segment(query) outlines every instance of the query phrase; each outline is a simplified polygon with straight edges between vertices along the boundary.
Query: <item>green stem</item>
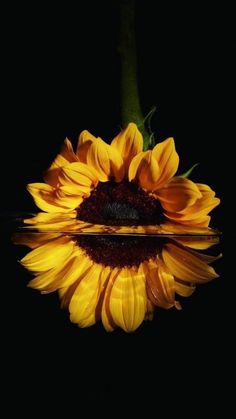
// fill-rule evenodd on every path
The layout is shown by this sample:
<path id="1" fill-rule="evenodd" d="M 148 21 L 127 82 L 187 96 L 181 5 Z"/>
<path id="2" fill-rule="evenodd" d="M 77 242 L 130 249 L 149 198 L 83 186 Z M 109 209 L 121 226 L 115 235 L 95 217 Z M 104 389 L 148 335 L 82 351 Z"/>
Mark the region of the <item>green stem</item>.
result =
<path id="1" fill-rule="evenodd" d="M 144 149 L 147 149 L 149 145 L 149 136 L 144 124 L 144 118 L 142 114 L 139 96 L 137 78 L 137 62 L 136 53 L 135 30 L 135 0 L 120 0 L 120 44 L 119 48 L 121 63 L 121 109 L 122 123 L 123 127 L 126 127 L 128 123 L 133 122 L 137 124 L 144 137 Z"/>

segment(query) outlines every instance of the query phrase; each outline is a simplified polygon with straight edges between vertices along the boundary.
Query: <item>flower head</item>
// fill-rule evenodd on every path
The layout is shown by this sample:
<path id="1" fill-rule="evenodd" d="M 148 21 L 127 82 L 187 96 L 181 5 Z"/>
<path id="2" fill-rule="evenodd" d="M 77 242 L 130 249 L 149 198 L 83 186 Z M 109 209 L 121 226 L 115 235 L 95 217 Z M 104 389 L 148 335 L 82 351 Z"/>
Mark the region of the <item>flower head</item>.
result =
<path id="1" fill-rule="evenodd" d="M 81 132 L 75 154 L 70 141 L 66 139 L 61 151 L 45 174 L 45 183 L 33 183 L 28 185 L 28 189 L 40 209 L 49 213 L 64 213 L 73 212 L 75 218 L 82 220 L 99 224 L 142 224 L 158 224 L 165 222 L 176 224 L 207 227 L 210 221 L 209 212 L 220 202 L 209 186 L 195 183 L 188 179 L 176 176 L 179 162 L 179 158 L 175 148 L 174 140 L 170 138 L 156 145 L 152 150 L 142 151 L 143 145 L 142 135 L 135 124 L 131 123 L 108 145 L 101 138 L 96 138 L 87 131 Z"/>
<path id="2" fill-rule="evenodd" d="M 208 226 L 210 219 L 209 212 L 220 202 L 210 187 L 176 175 L 179 163 L 179 158 L 175 148 L 174 140 L 170 138 L 158 144 L 151 150 L 143 151 L 143 138 L 136 125 L 131 123 L 108 145 L 100 138 L 96 138 L 87 131 L 81 132 L 75 153 L 69 139 L 65 140 L 61 151 L 44 175 L 45 183 L 34 183 L 27 186 L 39 209 L 46 211 L 24 221 L 32 228 L 36 228 L 42 234 L 21 236 L 18 242 L 26 244 L 33 249 L 20 262 L 36 276 L 29 285 L 44 292 L 50 292 L 58 290 L 63 306 L 69 308 L 71 320 L 83 327 L 89 326 L 101 319 L 105 328 L 110 331 L 118 326 L 127 331 L 134 331 L 146 318 L 151 319 L 155 306 L 164 308 L 181 307 L 175 295 L 188 296 L 194 291 L 196 283 L 203 283 L 213 279 L 218 275 L 209 264 L 216 258 L 199 253 L 199 249 L 204 250 L 217 242 L 217 238 Z M 175 237 L 184 234 L 207 235 L 206 240 L 199 237 Z"/>

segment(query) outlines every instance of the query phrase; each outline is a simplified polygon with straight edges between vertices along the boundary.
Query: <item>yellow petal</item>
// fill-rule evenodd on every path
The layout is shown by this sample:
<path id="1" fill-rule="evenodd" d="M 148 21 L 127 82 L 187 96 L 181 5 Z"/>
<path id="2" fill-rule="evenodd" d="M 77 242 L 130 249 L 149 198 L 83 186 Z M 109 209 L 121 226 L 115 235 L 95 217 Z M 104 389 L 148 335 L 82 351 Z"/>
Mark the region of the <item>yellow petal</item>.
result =
<path id="1" fill-rule="evenodd" d="M 72 162 L 77 161 L 77 157 L 73 150 L 73 149 L 72 145 L 68 138 L 66 138 L 63 145 L 62 146 L 60 155 L 61 154 L 68 162 Z"/>
<path id="2" fill-rule="evenodd" d="M 54 215 L 55 217 L 48 221 L 39 221 L 37 222 L 30 218 L 23 221 L 28 225 L 22 228 L 25 230 L 31 230 L 35 231 L 44 232 L 44 236 L 46 231 L 47 234 L 48 232 L 55 233 L 59 232 L 59 235 L 64 232 L 70 232 L 70 231 L 74 232 L 76 229 L 77 221 L 75 218 L 77 214 L 76 211 L 73 211 L 73 217 L 63 218 L 61 213 L 59 213 L 55 214 L 55 213 L 49 215 Z M 72 215 L 72 212 L 68 212 L 68 214 Z M 62 214 L 67 216 L 67 213 Z M 57 218 L 56 215 L 57 215 L 59 216 Z"/>
<path id="3" fill-rule="evenodd" d="M 47 184 L 43 183 L 33 183 L 27 185 L 27 188 L 30 193 L 34 199 L 36 205 L 42 210 L 48 212 L 54 213 L 67 212 L 72 210 L 66 206 L 64 202 L 60 202 L 60 201 L 61 200 L 56 197 L 56 192 L 55 188 Z"/>
<path id="4" fill-rule="evenodd" d="M 64 264 L 60 264 L 54 268 L 52 268 L 39 274 L 32 280 L 28 283 L 28 287 L 29 287 L 40 290 L 41 291 L 45 291 L 49 292 L 54 291 L 58 288 L 53 285 L 54 282 L 59 280 L 63 278 L 68 272 L 70 269 L 73 262 L 73 258 L 70 254 L 70 256 L 68 259 Z"/>
<path id="5" fill-rule="evenodd" d="M 186 251 L 191 254 L 195 256 L 202 261 L 208 264 L 210 264 L 214 262 L 222 257 L 222 255 L 221 253 L 215 256 L 209 255 L 202 253 L 196 251 L 192 249 L 185 248 Z M 179 248 L 182 249 L 182 247 Z"/>
<path id="6" fill-rule="evenodd" d="M 76 218 L 76 214 L 75 210 L 67 213 L 50 213 L 40 212 L 30 218 L 24 219 L 23 222 L 27 224 L 35 225 L 43 223 L 49 224 L 47 223 L 53 223 L 63 221 L 68 221 L 72 220 Z"/>
<path id="7" fill-rule="evenodd" d="M 68 164 L 69 163 L 62 155 L 58 155 L 50 167 L 44 174 L 44 178 L 45 182 L 54 187 L 56 187 L 58 184 L 58 178 L 62 167 Z"/>
<path id="8" fill-rule="evenodd" d="M 71 142 L 66 138 L 60 152 L 55 159 L 50 167 L 44 174 L 44 178 L 47 183 L 54 187 L 56 187 L 58 183 L 58 177 L 60 173 L 62 167 L 66 165 L 71 162 L 77 161 L 78 159 L 73 150 L 73 148 Z"/>
<path id="9" fill-rule="evenodd" d="M 190 234 L 207 235 L 211 235 L 216 234 L 216 231 L 210 228 L 204 226 L 198 225 L 193 225 L 179 224 L 175 222 L 171 222 L 167 221 L 166 222 L 161 224 L 160 227 L 160 231 L 164 234 Z"/>
<path id="10" fill-rule="evenodd" d="M 194 282 L 199 283 L 209 281 L 217 277 L 215 270 L 202 260 L 201 257 L 192 254 L 192 252 L 187 251 L 178 247 L 173 244 L 166 244 L 162 252 L 163 259 L 168 269 L 174 276 L 183 281 L 190 282 Z"/>
<path id="11" fill-rule="evenodd" d="M 87 156 L 87 164 L 91 167 L 95 169 L 98 176 L 99 181 L 105 182 L 114 177 L 116 182 L 120 182 L 124 176 L 124 167 L 123 160 L 121 156 L 117 150 L 116 150 L 99 138 L 90 145 L 92 146 L 88 149 Z"/>
<path id="12" fill-rule="evenodd" d="M 192 295 L 196 288 L 196 287 L 190 284 L 185 283 L 185 284 L 182 283 L 176 280 L 175 283 L 175 292 L 181 296 L 184 297 L 188 297 Z"/>
<path id="13" fill-rule="evenodd" d="M 55 268 L 51 269 L 50 270 L 39 275 L 36 278 L 29 282 L 28 286 L 34 288 L 50 292 L 57 290 L 61 288 L 70 287 L 74 283 L 80 279 L 90 269 L 92 265 L 92 261 L 83 254 L 82 250 L 76 249 L 66 261 Z"/>
<path id="14" fill-rule="evenodd" d="M 43 272 L 56 267 L 59 265 L 61 266 L 69 257 L 74 249 L 75 244 L 70 238 L 65 236 L 49 242 L 37 248 L 30 252 L 21 260 L 21 264 L 29 270 L 33 272 Z"/>
<path id="15" fill-rule="evenodd" d="M 160 169 L 159 176 L 158 180 L 155 186 L 155 189 L 158 189 L 165 185 L 175 174 L 178 168 L 179 162 L 179 157 L 176 151 L 175 147 L 175 143 L 173 138 L 169 138 L 164 141 L 156 145 L 153 150 L 153 156 L 156 160 L 158 164 Z"/>
<path id="16" fill-rule="evenodd" d="M 78 192 L 84 193 L 89 192 L 91 188 L 93 188 L 97 185 L 98 181 L 98 177 L 96 172 L 93 167 L 89 167 L 89 166 L 85 164 L 80 162 L 75 162 L 77 163 L 72 163 L 66 166 L 62 169 L 61 174 L 59 178 L 62 185 L 65 185 L 74 187 L 74 192 L 78 191 Z"/>
<path id="17" fill-rule="evenodd" d="M 150 150 L 139 154 L 135 156 L 131 162 L 129 170 L 129 179 L 130 181 L 134 180 L 138 181 L 141 187 L 147 190 L 152 191 L 156 190 L 160 188 L 166 184 L 174 175 L 177 170 L 178 166 L 179 160 L 178 154 L 176 153 L 174 141 L 171 137 L 161 143 L 156 145 L 152 151 Z"/>
<path id="18" fill-rule="evenodd" d="M 62 186 L 61 186 L 57 189 L 56 194 L 56 196 L 58 196 L 61 198 L 71 197 L 72 198 L 82 199 L 83 195 L 85 195 L 85 190 L 88 194 L 89 192 L 91 190 L 85 187 L 77 188 L 75 185 L 71 184 L 67 184 Z"/>
<path id="19" fill-rule="evenodd" d="M 219 237 L 217 236 L 204 236 L 200 237 L 181 237 L 175 238 L 175 241 L 185 246 L 195 249 L 202 250 L 207 249 L 216 244 L 219 243 Z"/>
<path id="20" fill-rule="evenodd" d="M 61 203 L 59 204 L 62 205 L 71 209 L 72 210 L 76 209 L 83 201 L 83 195 L 89 196 L 89 192 L 86 193 L 88 194 L 83 193 L 80 191 L 76 191 L 78 193 L 75 193 L 75 189 L 75 188 L 70 185 L 65 185 L 67 186 L 62 186 L 57 189 L 56 194 L 57 201 Z"/>
<path id="21" fill-rule="evenodd" d="M 125 173 L 128 174 L 128 171 L 131 160 L 139 153 L 143 150 L 143 138 L 135 123 L 129 123 L 126 129 L 121 131 L 113 140 L 111 144 L 111 147 L 118 151 L 123 159 L 125 168 Z"/>
<path id="22" fill-rule="evenodd" d="M 212 190 L 209 185 L 200 183 L 196 183 L 203 196 L 206 195 L 208 197 L 214 197 L 215 195 L 215 191 Z"/>
<path id="23" fill-rule="evenodd" d="M 106 286 L 104 295 L 102 303 L 101 314 L 101 318 L 104 328 L 109 332 L 113 331 L 115 329 L 116 325 L 113 319 L 112 318 L 110 310 L 110 297 L 112 289 L 113 286 L 116 279 L 120 273 L 120 269 L 116 268 L 114 268 L 109 274 L 107 286 Z"/>
<path id="24" fill-rule="evenodd" d="M 17 233 L 13 235 L 13 239 L 14 244 L 18 244 L 27 246 L 31 248 L 32 249 L 34 249 L 51 240 L 58 239 L 61 235 L 61 233 L 35 233 L 29 232 L 31 233 Z"/>
<path id="25" fill-rule="evenodd" d="M 166 211 L 175 212 L 180 211 L 193 204 L 197 201 L 196 200 L 202 197 L 202 195 L 198 188 L 196 184 L 188 179 L 177 177 L 174 178 L 164 187 L 155 192 L 156 197 L 161 201 L 162 206 Z"/>
<path id="26" fill-rule="evenodd" d="M 110 280 L 113 270 L 114 269 L 109 266 L 103 266 L 103 269 L 102 269 L 99 281 L 100 281 L 99 297 L 96 308 L 95 313 L 95 317 L 96 321 L 100 320 L 101 318 L 102 313 L 102 309 L 104 302 L 104 300 L 108 284 Z"/>
<path id="27" fill-rule="evenodd" d="M 76 280 L 73 284 L 68 287 L 63 287 L 58 290 L 58 294 L 60 299 L 61 299 L 61 308 L 66 309 L 68 309 L 70 302 L 76 288 L 83 277 L 82 275 L 80 278 Z M 87 275 L 87 270 L 85 274 Z"/>
<path id="28" fill-rule="evenodd" d="M 99 299 L 103 284 L 102 285 L 101 280 L 106 280 L 102 275 L 103 265 L 93 264 L 92 268 L 79 284 L 76 289 L 73 295 L 69 306 L 70 314 L 70 318 L 72 322 L 77 323 L 81 327 L 86 327 L 90 326 L 96 322 L 95 313 L 96 307 Z"/>
<path id="29" fill-rule="evenodd" d="M 152 151 L 148 151 L 139 153 L 138 155 L 133 158 L 130 164 L 129 171 L 129 181 L 137 181 L 142 188 L 152 192 L 158 179 L 160 170 L 157 162 L 153 155 Z"/>
<path id="30" fill-rule="evenodd" d="M 83 130 L 80 134 L 78 139 L 77 148 L 76 154 L 78 155 L 78 153 L 79 147 L 87 142 L 92 142 L 97 140 L 97 138 L 91 134 L 88 130 Z"/>
<path id="31" fill-rule="evenodd" d="M 220 203 L 219 199 L 215 197 L 215 193 L 208 185 L 200 184 L 196 184 L 201 195 L 197 200 L 190 205 L 184 208 L 177 213 L 173 213 L 171 210 L 165 213 L 166 217 L 172 220 L 182 224 L 189 225 L 195 225 L 201 227 L 208 226 L 210 221 L 210 216 L 209 218 L 208 213 Z"/>
<path id="32" fill-rule="evenodd" d="M 203 200 L 201 198 L 196 201 L 194 205 L 192 205 L 184 210 L 180 212 L 178 220 L 183 221 L 197 220 L 201 221 L 205 219 L 207 214 L 213 209 L 220 204 L 220 199 L 218 198 L 212 198 Z"/>
<path id="33" fill-rule="evenodd" d="M 151 320 L 149 321 L 153 320 L 155 307 L 153 303 L 147 298 L 147 310 L 145 316 L 145 320 Z"/>
<path id="34" fill-rule="evenodd" d="M 147 281 L 146 284 L 147 290 L 147 294 L 152 303 L 160 307 L 166 308 L 170 308 L 174 306 L 175 302 L 175 293 L 174 278 L 172 274 L 165 268 L 164 264 L 160 261 L 154 262 L 150 261 L 144 263 Z"/>
<path id="35" fill-rule="evenodd" d="M 144 319 L 147 306 L 147 299 L 145 287 L 145 275 L 141 266 L 138 271 L 132 270 L 128 268 L 123 268 L 117 277 L 112 288 L 109 301 L 109 306 L 111 315 L 115 323 L 120 327 L 127 332 L 131 332 L 137 329 Z"/>
<path id="36" fill-rule="evenodd" d="M 201 227 L 209 227 L 210 222 L 211 218 L 210 216 L 205 216 L 195 217 L 188 220 L 185 220 L 184 217 L 178 217 L 179 214 L 177 213 L 175 214 L 165 213 L 165 216 L 175 222 L 181 223 L 180 225 L 192 227 L 191 226 L 198 228 Z"/>
<path id="37" fill-rule="evenodd" d="M 87 154 L 90 147 L 93 142 L 97 140 L 98 139 L 89 132 L 90 131 L 85 130 L 83 131 L 82 131 L 79 137 L 77 147 L 76 154 L 78 158 L 79 161 L 85 163 L 87 162 Z"/>
<path id="38" fill-rule="evenodd" d="M 219 198 L 215 198 L 215 192 L 207 185 L 203 184 L 199 184 L 197 183 L 196 185 L 198 188 L 201 194 L 201 198 L 197 200 L 195 204 L 188 208 L 182 211 L 181 210 L 181 214 L 185 216 L 185 220 L 203 217 L 207 214 L 220 203 L 220 199 Z"/>

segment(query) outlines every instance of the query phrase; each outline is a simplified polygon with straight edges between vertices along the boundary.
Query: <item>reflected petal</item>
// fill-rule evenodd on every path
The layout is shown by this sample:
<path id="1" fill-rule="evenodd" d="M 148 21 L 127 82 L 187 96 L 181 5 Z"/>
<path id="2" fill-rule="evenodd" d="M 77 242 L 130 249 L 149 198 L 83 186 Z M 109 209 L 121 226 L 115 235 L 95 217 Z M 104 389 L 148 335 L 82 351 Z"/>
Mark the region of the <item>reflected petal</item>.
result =
<path id="1" fill-rule="evenodd" d="M 111 316 L 115 324 L 116 324 L 127 332 L 131 332 L 137 329 L 144 319 L 147 305 L 147 300 L 145 286 L 145 275 L 141 266 L 138 271 L 136 271 L 126 268 L 121 269 L 120 273 L 116 278 L 112 287 L 109 298 L 109 308 Z"/>
<path id="2" fill-rule="evenodd" d="M 174 276 L 184 281 L 198 283 L 205 282 L 214 279 L 218 276 L 213 268 L 203 261 L 201 256 L 192 253 L 173 244 L 166 244 L 162 252 L 163 259 L 166 265 L 170 272 L 172 272 Z"/>
<path id="3" fill-rule="evenodd" d="M 218 237 L 208 235 L 212 232 L 207 229 L 208 236 L 181 236 L 160 234 L 161 229 L 155 226 L 98 226 L 74 219 L 76 213 L 70 212 L 67 220 L 67 214 L 39 214 L 26 221 L 32 223 L 33 228 L 40 226 L 39 233 L 19 233 L 16 237 L 15 242 L 27 245 L 33 249 L 20 262 L 36 277 L 30 281 L 28 286 L 39 290 L 43 293 L 58 291 L 61 299 L 61 307 L 69 309 L 71 321 L 82 327 L 88 327 L 101 319 L 106 330 L 111 331 L 118 327 L 129 333 L 137 329 L 144 319 L 152 319 L 155 306 L 167 309 L 173 307 L 181 309 L 180 301 L 176 301 L 176 293 L 182 297 L 188 297 L 195 291 L 195 284 L 209 281 L 217 277 L 215 270 L 209 265 L 221 256 L 212 256 L 198 251 L 210 247 L 218 243 Z M 86 247 L 96 245 L 96 256 L 98 251 L 102 254 L 107 252 L 107 241 L 111 240 L 112 252 L 118 252 L 121 256 L 123 250 L 118 247 L 123 246 L 126 236 L 118 240 L 113 233 L 118 234 L 127 234 L 128 240 L 136 232 L 132 247 L 132 255 L 135 248 L 140 252 L 139 239 L 145 244 L 149 233 L 155 232 L 156 236 L 148 239 L 157 241 L 158 245 L 153 256 L 138 265 L 120 266 L 115 267 L 96 262 L 91 249 Z M 67 222 L 67 228 L 74 226 L 76 233 L 81 229 L 82 234 L 91 234 L 95 230 L 96 240 L 82 241 L 75 235 L 69 235 L 62 232 Z M 62 227 L 62 231 L 53 231 L 53 226 Z M 96 231 L 100 227 L 101 237 Z M 145 234 L 145 241 L 141 235 Z M 121 263 L 117 255 L 117 262 Z M 104 231 L 106 240 L 104 241 Z M 113 246 L 115 240 L 116 246 Z"/>

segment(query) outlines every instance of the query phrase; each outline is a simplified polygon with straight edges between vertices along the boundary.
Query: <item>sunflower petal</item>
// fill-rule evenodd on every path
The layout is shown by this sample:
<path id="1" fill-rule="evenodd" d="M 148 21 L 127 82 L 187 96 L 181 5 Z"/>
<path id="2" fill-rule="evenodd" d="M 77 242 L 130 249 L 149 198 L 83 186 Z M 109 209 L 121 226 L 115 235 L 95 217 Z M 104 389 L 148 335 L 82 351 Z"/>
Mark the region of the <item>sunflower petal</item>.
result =
<path id="1" fill-rule="evenodd" d="M 92 268 L 79 284 L 76 289 L 73 295 L 69 306 L 70 314 L 70 318 L 72 322 L 77 323 L 81 327 L 86 327 L 90 326 L 95 323 L 95 312 L 97 304 L 99 299 L 100 293 L 102 287 L 101 280 L 102 276 L 101 275 L 103 266 L 98 264 L 93 264 Z"/>
<path id="2" fill-rule="evenodd" d="M 165 308 L 170 308 L 174 306 L 175 302 L 174 276 L 166 269 L 164 265 L 161 261 L 154 262 L 150 262 L 145 263 L 146 274 L 147 282 L 146 281 L 147 294 L 152 303 L 157 306 Z"/>
<path id="3" fill-rule="evenodd" d="M 131 160 L 139 153 L 143 150 L 143 139 L 142 135 L 138 129 L 136 124 L 132 123 L 129 123 L 126 129 L 121 131 L 113 140 L 111 143 L 111 147 L 118 151 L 123 159 L 125 168 L 125 173 L 127 174 Z"/>
<path id="4" fill-rule="evenodd" d="M 21 260 L 21 264 L 26 267 L 29 271 L 38 273 L 43 272 L 56 267 L 63 264 L 69 257 L 73 251 L 75 246 L 74 242 L 68 237 L 59 237 L 59 238 L 49 242 L 41 246 L 36 248 L 30 252 Z"/>
<path id="5" fill-rule="evenodd" d="M 217 231 L 206 226 L 198 225 L 197 224 L 193 225 L 179 224 L 175 222 L 167 221 L 166 222 L 161 224 L 160 227 L 160 231 L 164 234 L 182 234 L 180 235 L 186 234 L 209 235 L 213 235 L 217 234 Z"/>
<path id="6" fill-rule="evenodd" d="M 71 211 L 71 208 L 67 206 L 66 202 L 64 202 L 60 201 L 56 195 L 56 189 L 49 185 L 44 183 L 33 183 L 27 185 L 27 188 L 34 200 L 36 205 L 42 210 L 48 212 L 55 213 L 66 212 Z"/>
<path id="7" fill-rule="evenodd" d="M 219 199 L 215 197 L 215 192 L 207 185 L 197 183 L 196 185 L 201 195 L 196 201 L 176 213 L 171 210 L 167 210 L 166 217 L 174 221 L 176 221 L 182 224 L 189 225 L 195 225 L 201 227 L 208 226 L 210 221 L 210 216 L 209 218 L 208 213 L 220 203 Z"/>
<path id="8" fill-rule="evenodd" d="M 63 205 L 73 210 L 79 206 L 82 202 L 83 198 L 82 191 L 77 191 L 81 193 L 77 193 L 76 195 L 74 187 L 69 186 L 71 185 L 67 185 L 61 187 L 57 189 L 56 194 L 56 196 L 61 205 Z M 85 194 L 89 196 L 89 193 Z"/>
<path id="9" fill-rule="evenodd" d="M 100 320 L 101 318 L 102 313 L 102 309 L 106 292 L 107 287 L 110 280 L 113 269 L 109 266 L 104 266 L 101 272 L 101 273 L 99 281 L 100 281 L 99 297 L 96 308 L 95 313 L 95 317 L 96 321 Z"/>
<path id="10" fill-rule="evenodd" d="M 73 148 L 71 142 L 66 138 L 61 148 L 60 154 L 58 154 L 50 167 L 44 174 L 44 180 L 49 184 L 54 187 L 56 187 L 58 183 L 58 177 L 60 173 L 62 167 L 69 164 L 68 163 L 77 161 L 78 159 L 73 150 Z"/>
<path id="11" fill-rule="evenodd" d="M 164 141 L 156 145 L 153 150 L 152 153 L 158 164 L 160 169 L 159 176 L 158 180 L 155 186 L 155 189 L 158 189 L 165 185 L 175 174 L 178 168 L 179 162 L 179 157 L 176 151 L 175 147 L 175 143 L 173 138 L 169 138 Z"/>
<path id="12" fill-rule="evenodd" d="M 87 130 L 83 130 L 80 134 L 78 140 L 77 149 L 76 153 L 78 156 L 78 150 L 80 146 L 87 142 L 92 142 L 97 140 L 98 139 Z"/>
<path id="13" fill-rule="evenodd" d="M 202 197 L 202 195 L 198 188 L 196 184 L 188 179 L 183 178 L 175 177 L 164 187 L 155 192 L 156 197 L 160 200 L 163 208 L 167 211 L 171 212 L 175 212 L 180 211 L 190 206 L 196 202 L 196 200 Z"/>
<path id="14" fill-rule="evenodd" d="M 72 162 L 77 161 L 77 157 L 75 153 L 74 152 L 72 144 L 68 138 L 66 138 L 63 145 L 62 146 L 60 155 L 61 154 L 68 162 Z"/>
<path id="15" fill-rule="evenodd" d="M 128 268 L 123 268 L 117 277 L 112 288 L 109 301 L 109 304 L 111 315 L 115 323 L 127 332 L 131 332 L 137 329 L 144 319 L 147 306 L 147 299 L 145 287 L 145 275 L 141 266 L 137 272 Z"/>
<path id="16" fill-rule="evenodd" d="M 70 287 L 74 283 L 80 279 L 90 269 L 92 265 L 92 261 L 84 255 L 82 250 L 78 249 L 74 252 L 73 252 L 68 260 L 66 260 L 64 264 L 57 267 L 41 274 L 36 277 L 36 278 L 29 282 L 28 286 L 34 288 L 50 292 L 57 290 L 61 288 Z"/>
<path id="17" fill-rule="evenodd" d="M 25 230 L 35 230 L 43 232 L 59 232 L 61 233 L 67 231 L 75 231 L 78 221 L 76 219 L 77 212 L 74 210 L 69 212 L 63 213 L 39 213 L 33 217 L 29 218 L 23 220 L 24 224 L 28 225 L 22 228 Z M 44 233 L 44 237 L 48 235 Z"/>
<path id="18" fill-rule="evenodd" d="M 145 316 L 145 320 L 149 320 L 149 321 L 153 320 L 155 308 L 155 306 L 147 297 L 147 310 Z"/>
<path id="19" fill-rule="evenodd" d="M 31 232 L 30 233 L 26 233 L 24 234 L 20 233 L 16 233 L 14 234 L 12 239 L 14 243 L 14 244 L 18 244 L 27 246 L 32 249 L 34 249 L 51 240 L 58 239 L 61 235 L 61 233 L 37 233 L 35 234 Z"/>
<path id="20" fill-rule="evenodd" d="M 45 182 L 54 187 L 56 187 L 58 184 L 58 178 L 61 171 L 61 168 L 69 163 L 63 156 L 59 154 L 55 159 L 54 161 L 48 170 L 46 171 L 45 172 L 43 177 L 44 177 Z"/>
<path id="21" fill-rule="evenodd" d="M 173 244 L 166 244 L 162 252 L 162 256 L 165 263 L 170 272 L 177 278 L 183 280 L 181 281 L 199 283 L 209 281 L 217 277 L 218 276 L 214 269 L 204 262 L 201 257 L 197 256 L 186 250 L 180 248 Z"/>
<path id="22" fill-rule="evenodd" d="M 129 181 L 137 181 L 142 188 L 151 191 L 153 190 L 157 181 L 159 177 L 160 169 L 158 164 L 151 151 L 142 152 L 133 158 L 130 165 L 129 170 L 128 177 L 129 175 Z"/>
<path id="23" fill-rule="evenodd" d="M 199 250 L 204 250 L 209 248 L 214 245 L 219 243 L 219 236 L 204 236 L 200 237 L 181 237 L 175 238 L 175 240 L 176 242 L 188 247 Z"/>
<path id="24" fill-rule="evenodd" d="M 151 150 L 144 152 L 140 153 L 136 156 L 135 156 L 131 162 L 129 170 L 129 181 L 136 180 L 139 182 L 140 186 L 147 190 L 152 191 L 159 189 L 163 186 L 173 177 L 176 172 L 178 167 L 179 159 L 178 154 L 176 153 L 174 141 L 171 137 L 161 143 L 156 145 L 152 151 Z"/>
<path id="25" fill-rule="evenodd" d="M 98 183 L 98 179 L 97 172 L 91 167 L 85 164 L 80 162 L 75 162 L 77 163 L 72 163 L 66 166 L 62 169 L 61 174 L 59 178 L 62 185 L 66 185 L 74 187 L 74 194 L 78 191 L 82 193 L 86 193 L 90 191 L 90 188 L 94 188 Z"/>
<path id="26" fill-rule="evenodd" d="M 82 131 L 79 137 L 77 147 L 76 154 L 78 158 L 79 161 L 85 163 L 87 162 L 87 154 L 89 149 L 91 145 L 94 141 L 97 141 L 97 138 L 90 133 L 89 131 L 85 130 L 83 131 Z"/>
<path id="27" fill-rule="evenodd" d="M 116 325 L 113 319 L 112 318 L 109 305 L 110 301 L 110 297 L 112 289 L 113 286 L 116 279 L 120 272 L 120 269 L 116 268 L 114 268 L 110 273 L 110 274 L 107 286 L 105 290 L 105 292 L 102 305 L 101 313 L 101 317 L 104 328 L 109 332 L 113 331 L 115 329 Z"/>
<path id="28" fill-rule="evenodd" d="M 175 292 L 181 296 L 184 297 L 188 297 L 192 295 L 196 288 L 196 287 L 190 284 L 186 283 L 184 284 L 176 280 L 175 283 Z"/>
<path id="29" fill-rule="evenodd" d="M 95 169 L 97 173 L 99 181 L 104 182 L 108 181 L 110 178 L 114 177 L 117 182 L 119 182 L 123 179 L 124 175 L 124 167 L 123 160 L 121 156 L 117 150 L 113 148 L 109 145 L 99 138 L 90 145 L 92 146 L 88 149 L 87 156 L 87 164 L 91 167 Z"/>

